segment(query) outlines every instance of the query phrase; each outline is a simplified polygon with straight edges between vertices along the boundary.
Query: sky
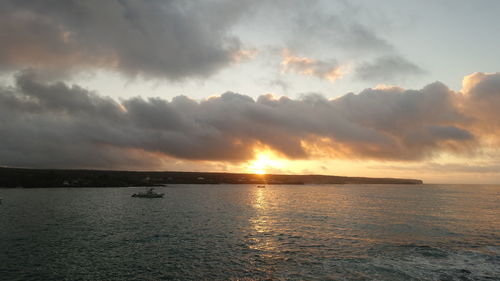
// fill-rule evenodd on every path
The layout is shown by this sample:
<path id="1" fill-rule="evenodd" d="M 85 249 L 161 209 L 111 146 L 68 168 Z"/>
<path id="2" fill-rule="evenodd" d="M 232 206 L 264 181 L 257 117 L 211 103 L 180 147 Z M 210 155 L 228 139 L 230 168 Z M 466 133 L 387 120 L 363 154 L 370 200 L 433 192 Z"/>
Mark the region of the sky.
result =
<path id="1" fill-rule="evenodd" d="M 500 183 L 500 54 L 500 16 L 500 2 L 495 0 L 378 1 L 360 0 L 305 1 L 291 0 L 156 0 L 144 1 L 122 0 L 99 1 L 55 0 L 0 0 L 0 166 L 12 167 L 137 170 L 207 171 L 419 178 L 428 183 Z"/>

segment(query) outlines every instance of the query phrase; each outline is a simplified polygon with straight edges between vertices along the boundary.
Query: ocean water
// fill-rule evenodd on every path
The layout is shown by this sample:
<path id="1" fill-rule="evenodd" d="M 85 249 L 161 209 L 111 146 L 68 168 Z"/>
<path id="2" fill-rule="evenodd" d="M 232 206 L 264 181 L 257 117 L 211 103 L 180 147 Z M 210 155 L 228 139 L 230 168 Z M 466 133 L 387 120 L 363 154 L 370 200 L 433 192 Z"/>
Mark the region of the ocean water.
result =
<path id="1" fill-rule="evenodd" d="M 142 199 L 129 197 L 143 188 L 108 188 L 0 189 L 3 202 L 0 206 L 0 280 L 500 280 L 500 186 L 462 185 L 328 185 L 272 186 L 262 189 L 249 185 L 175 185 L 157 189 L 166 194 L 164 199 Z"/>

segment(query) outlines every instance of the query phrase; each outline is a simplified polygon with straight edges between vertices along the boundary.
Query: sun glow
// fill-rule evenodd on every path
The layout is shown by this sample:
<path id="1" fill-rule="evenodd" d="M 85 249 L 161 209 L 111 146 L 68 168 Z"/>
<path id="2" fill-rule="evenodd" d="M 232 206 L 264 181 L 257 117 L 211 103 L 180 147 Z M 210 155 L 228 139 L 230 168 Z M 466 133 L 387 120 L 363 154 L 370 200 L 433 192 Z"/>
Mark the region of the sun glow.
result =
<path id="1" fill-rule="evenodd" d="M 255 159 L 249 162 L 247 168 L 248 172 L 256 174 L 260 174 L 262 175 L 267 173 L 271 170 L 277 170 L 283 168 L 284 164 L 282 159 L 281 161 L 276 155 L 276 154 L 269 150 L 265 150 L 263 151 L 257 151 Z"/>

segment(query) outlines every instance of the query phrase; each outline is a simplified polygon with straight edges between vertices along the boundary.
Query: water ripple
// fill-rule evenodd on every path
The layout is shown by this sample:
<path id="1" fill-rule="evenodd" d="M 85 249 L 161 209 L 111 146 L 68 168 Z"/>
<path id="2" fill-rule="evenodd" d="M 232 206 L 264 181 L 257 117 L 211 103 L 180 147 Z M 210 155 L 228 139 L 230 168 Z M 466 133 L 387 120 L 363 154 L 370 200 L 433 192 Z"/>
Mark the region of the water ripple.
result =
<path id="1" fill-rule="evenodd" d="M 164 188 L 165 198 L 160 200 L 143 200 L 129 197 L 138 188 L 24 189 L 0 189 L 4 201 L 0 208 L 0 279 L 5 280 L 500 280 L 500 186 L 454 186 L 450 185 L 394 186 L 351 185 L 309 186 L 269 186 L 264 189 L 247 186 L 218 185 L 214 186 L 181 185 Z"/>

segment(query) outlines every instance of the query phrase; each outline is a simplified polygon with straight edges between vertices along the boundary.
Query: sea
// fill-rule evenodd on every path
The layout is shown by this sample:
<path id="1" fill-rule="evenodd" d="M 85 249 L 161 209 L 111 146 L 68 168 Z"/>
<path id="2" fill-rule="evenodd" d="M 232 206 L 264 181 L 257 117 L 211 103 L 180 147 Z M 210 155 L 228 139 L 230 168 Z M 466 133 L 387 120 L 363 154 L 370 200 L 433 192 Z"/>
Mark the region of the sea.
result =
<path id="1" fill-rule="evenodd" d="M 156 189 L 166 195 L 161 199 L 131 198 L 132 194 L 146 188 L 78 188 L 0 189 L 1 204 L 0 209 L 0 280 L 500 280 L 500 185 L 268 185 L 264 189 L 252 185 L 221 185 L 173 185 Z"/>

